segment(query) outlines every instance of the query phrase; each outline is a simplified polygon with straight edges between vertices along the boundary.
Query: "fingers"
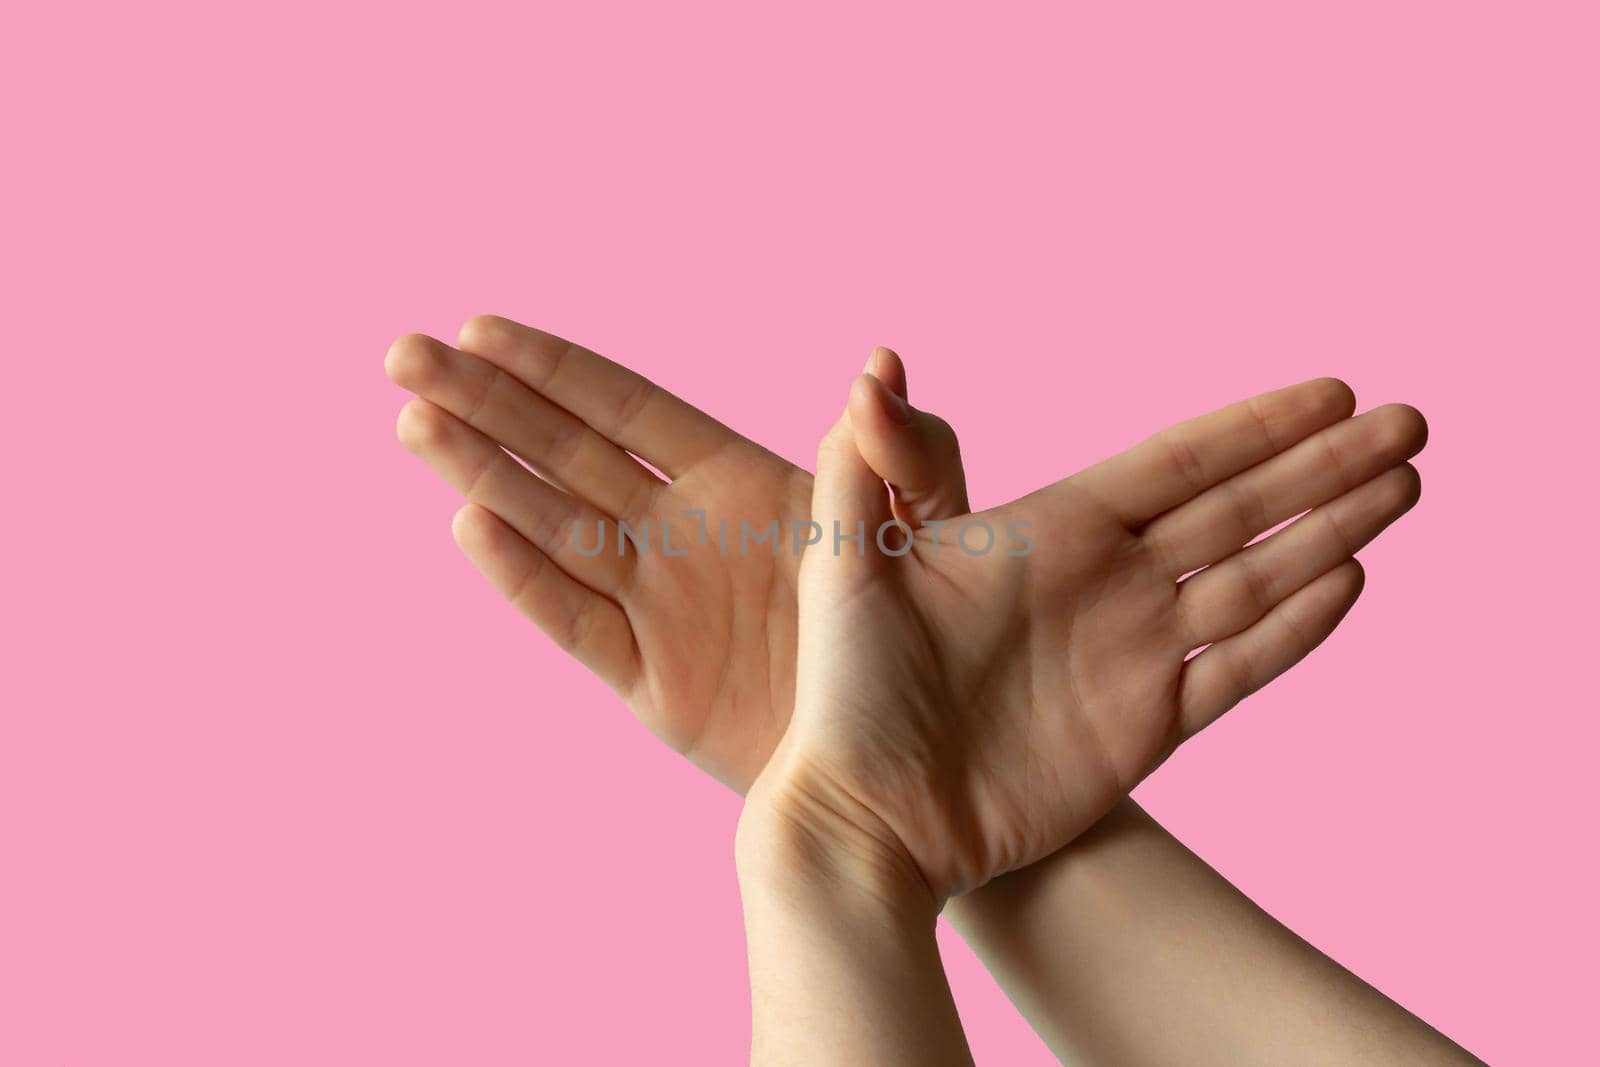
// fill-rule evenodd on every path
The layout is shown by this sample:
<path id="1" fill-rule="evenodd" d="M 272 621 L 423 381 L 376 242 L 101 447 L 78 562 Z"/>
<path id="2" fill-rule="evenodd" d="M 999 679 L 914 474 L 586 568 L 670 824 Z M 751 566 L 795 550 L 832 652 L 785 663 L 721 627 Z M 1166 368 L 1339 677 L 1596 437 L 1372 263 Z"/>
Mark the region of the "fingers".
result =
<path id="1" fill-rule="evenodd" d="M 905 385 L 903 366 L 893 352 L 879 347 L 868 364 L 868 372 L 859 377 L 851 389 L 848 410 L 857 448 L 870 467 L 894 488 L 893 514 L 914 529 L 922 522 L 967 514 L 969 507 L 958 441 L 952 428 L 939 417 L 911 408 L 902 397 Z M 882 369 L 888 380 L 872 372 Z M 898 383 L 898 392 L 888 381 Z"/>
<path id="2" fill-rule="evenodd" d="M 463 350 L 482 357 L 583 421 L 607 440 L 637 455 L 674 479 L 728 443 L 743 439 L 709 416 L 632 371 L 579 346 L 545 332 L 495 316 L 477 316 L 462 326 L 458 344 Z"/>
<path id="3" fill-rule="evenodd" d="M 813 487 L 812 518 L 821 528 L 821 541 L 805 553 L 808 560 L 815 553 L 851 558 L 878 557 L 875 541 L 879 526 L 890 518 L 888 495 L 882 478 L 874 472 L 860 454 L 852 430 L 850 416 L 846 412 L 819 444 L 816 477 Z"/>
<path id="4" fill-rule="evenodd" d="M 1249 695 L 1294 666 L 1333 631 L 1359 597 L 1365 578 L 1359 563 L 1351 558 L 1283 600 L 1258 622 L 1239 633 L 1213 644 L 1185 664 L 1180 681 L 1180 731 L 1183 738 L 1192 736 Z"/>
<path id="5" fill-rule="evenodd" d="M 562 569 L 589 588 L 612 597 L 621 595 L 635 558 L 632 554 L 618 556 L 614 524 L 602 549 L 589 556 L 579 551 L 593 549 L 600 540 L 603 516 L 584 503 L 556 489 L 521 466 L 493 441 L 429 401 L 414 398 L 402 409 L 396 432 L 405 446 L 425 461 L 464 497 L 499 516 L 523 538 L 557 561 Z"/>
<path id="6" fill-rule="evenodd" d="M 560 485 L 608 515 L 626 517 L 644 513 L 662 481 L 627 454 L 570 413 L 531 390 L 492 363 L 458 351 L 434 339 L 416 334 L 403 337 L 392 345 L 385 361 L 386 372 L 397 384 L 438 405 L 518 455 Z"/>
<path id="7" fill-rule="evenodd" d="M 1414 505 L 1420 497 L 1421 479 L 1415 468 L 1406 463 L 1313 510 L 1270 537 L 1194 575 L 1180 585 L 1177 609 L 1191 648 L 1218 641 L 1257 622 L 1284 599 L 1355 554 Z"/>
<path id="8" fill-rule="evenodd" d="M 1321 378 L 1267 393 L 1165 429 L 1135 447 L 1074 476 L 1072 481 L 1101 501 L 1128 526 L 1138 526 L 1196 496 L 1220 482 L 1279 453 L 1319 430 L 1350 416 L 1356 401 L 1348 385 L 1334 378 Z"/>
<path id="9" fill-rule="evenodd" d="M 574 580 L 541 551 L 494 514 L 479 505 L 467 504 L 456 514 L 451 530 L 466 556 L 512 604 L 520 610 L 565 651 L 576 657 L 613 689 L 626 695 L 638 673 L 637 647 L 627 617 L 615 603 Z"/>
<path id="10" fill-rule="evenodd" d="M 875 377 L 885 385 L 890 391 L 903 400 L 908 399 L 908 389 L 906 373 L 903 362 L 896 352 L 883 346 L 873 348 L 866 365 L 865 372 Z"/>
<path id="11" fill-rule="evenodd" d="M 1356 488 L 1386 470 L 1415 456 L 1426 443 L 1427 427 L 1420 413 L 1405 404 L 1390 404 L 1338 423 L 1259 465 L 1204 492 L 1200 496 L 1150 523 L 1143 534 L 1146 543 L 1164 560 L 1175 577 L 1222 558 L 1280 522 Z"/>

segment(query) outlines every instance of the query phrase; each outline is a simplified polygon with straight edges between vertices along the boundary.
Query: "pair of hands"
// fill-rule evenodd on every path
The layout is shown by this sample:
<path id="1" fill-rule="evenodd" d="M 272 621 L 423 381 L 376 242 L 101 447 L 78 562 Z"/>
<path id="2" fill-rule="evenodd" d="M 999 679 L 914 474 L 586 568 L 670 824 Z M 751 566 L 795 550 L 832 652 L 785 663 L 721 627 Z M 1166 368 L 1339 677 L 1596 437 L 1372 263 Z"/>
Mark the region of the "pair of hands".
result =
<path id="1" fill-rule="evenodd" d="M 979 517 L 1000 535 L 1020 520 L 1034 543 L 1028 555 L 961 552 L 951 523 L 938 538 L 918 523 L 964 517 L 968 507 L 953 433 L 936 418 L 906 406 L 904 366 L 881 348 L 851 390 L 847 411 L 819 449 L 817 481 L 639 376 L 576 345 L 501 318 L 468 321 L 455 348 L 419 335 L 398 340 L 385 361 L 392 379 L 418 395 L 401 413 L 399 436 L 468 498 L 453 527 L 466 554 L 532 620 L 608 682 L 654 732 L 726 783 L 759 799 L 759 811 L 860 862 L 873 887 L 920 896 L 935 912 L 947 897 L 1048 856 L 1094 822 L 1177 745 L 1304 656 L 1334 628 L 1360 592 L 1362 574 L 1352 555 L 1416 502 L 1420 480 L 1407 460 L 1423 447 L 1427 428 L 1413 408 L 1393 404 L 1353 418 L 1354 397 L 1344 384 L 1325 378 L 1255 398 L 1164 431 L 1129 451 Z M 689 546 L 688 555 L 579 553 L 571 524 L 678 522 L 687 510 L 788 528 L 814 518 L 829 534 L 800 561 L 788 550 L 722 554 L 714 544 Z M 905 556 L 887 556 L 870 543 L 874 531 L 892 515 L 918 529 Z M 831 553 L 831 523 L 865 524 L 865 552 Z M 1310 514 L 1248 548 L 1251 539 L 1310 508 Z"/>

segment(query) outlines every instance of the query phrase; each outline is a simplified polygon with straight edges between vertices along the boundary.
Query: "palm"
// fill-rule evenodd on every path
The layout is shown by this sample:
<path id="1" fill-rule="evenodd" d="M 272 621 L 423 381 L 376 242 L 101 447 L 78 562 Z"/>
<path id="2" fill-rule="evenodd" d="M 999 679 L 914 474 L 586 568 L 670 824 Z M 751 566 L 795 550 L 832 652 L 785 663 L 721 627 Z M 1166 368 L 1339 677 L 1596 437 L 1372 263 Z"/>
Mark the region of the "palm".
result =
<path id="1" fill-rule="evenodd" d="M 474 503 L 457 517 L 457 536 L 474 561 L 519 608 L 617 690 L 652 731 L 713 775 L 741 791 L 749 785 L 780 737 L 792 703 L 798 558 L 790 549 L 719 552 L 715 532 L 719 518 L 760 528 L 774 519 L 785 533 L 810 514 L 811 476 L 618 365 L 542 332 L 492 317 L 472 320 L 461 330 L 463 351 L 415 334 L 394 343 L 387 362 L 391 377 L 420 396 L 401 413 L 401 437 Z M 648 525 L 650 552 L 615 553 L 618 519 L 637 534 Z M 577 552 L 569 530 L 574 521 L 590 550 L 602 522 L 610 538 L 595 556 Z M 698 510 L 712 529 L 710 544 L 692 544 L 699 522 L 683 512 Z M 686 556 L 664 556 L 660 540 L 663 523 L 670 523 L 673 548 Z M 664 483 L 633 460 L 630 451 L 670 474 Z M 516 455 L 545 477 L 528 472 L 506 454 Z"/>
<path id="2" fill-rule="evenodd" d="M 1153 558 L 1104 508 L 1063 486 L 981 517 L 997 530 L 1016 517 L 1049 534 L 1027 558 L 991 553 L 976 559 L 921 535 L 908 557 L 882 562 L 882 581 L 863 583 L 858 575 L 807 596 L 807 610 L 827 619 L 820 665 L 803 669 L 835 682 L 807 688 L 805 706 L 825 708 L 811 760 L 851 783 L 849 790 L 887 823 L 933 880 L 958 892 L 1044 857 L 1088 826 L 1143 776 L 1177 735 L 1179 678 L 1187 650 L 1177 624 L 1176 587 Z M 903 788 L 907 781 L 937 782 L 946 811 L 930 821 L 927 791 Z M 889 727 L 884 710 L 904 701 L 909 692 L 917 712 Z M 907 758 L 922 760 L 908 774 Z"/>
<path id="3" fill-rule="evenodd" d="M 759 529 L 775 518 L 784 534 L 810 515 L 811 474 L 741 438 L 734 438 L 727 447 L 663 489 L 653 510 L 654 523 L 670 520 L 674 547 L 687 555 L 669 558 L 658 551 L 639 559 L 623 603 L 639 652 L 640 675 L 624 695 L 636 715 L 664 740 L 708 772 L 742 791 L 754 779 L 783 732 L 792 705 L 798 557 L 784 545 L 775 557 L 764 544 L 742 554 L 737 549 L 740 519 Z M 701 527 L 686 511 L 703 511 L 709 534 L 706 544 L 693 543 Z M 730 522 L 730 550 L 719 550 L 718 520 Z"/>

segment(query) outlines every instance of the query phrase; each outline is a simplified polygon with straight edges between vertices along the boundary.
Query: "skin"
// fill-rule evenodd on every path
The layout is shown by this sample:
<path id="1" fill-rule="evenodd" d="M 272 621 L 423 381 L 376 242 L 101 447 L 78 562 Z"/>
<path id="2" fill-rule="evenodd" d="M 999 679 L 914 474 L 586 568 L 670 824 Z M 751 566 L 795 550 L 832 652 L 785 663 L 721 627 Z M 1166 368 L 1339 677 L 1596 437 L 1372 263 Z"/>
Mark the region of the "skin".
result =
<path id="1" fill-rule="evenodd" d="M 975 517 L 997 531 L 1025 523 L 1040 532 L 1031 550 L 972 554 L 919 528 L 904 553 L 807 550 L 800 572 L 799 670 L 794 718 L 757 786 L 795 807 L 826 809 L 829 823 L 872 838 L 924 879 L 935 905 L 1053 853 L 1092 824 L 1176 746 L 1237 702 L 1262 658 L 1237 644 L 1292 632 L 1313 643 L 1331 631 L 1359 594 L 1363 574 L 1352 558 L 1328 564 L 1318 552 L 1288 551 L 1282 599 L 1270 604 L 1270 587 L 1240 619 L 1247 633 L 1233 637 L 1190 603 L 1193 589 L 1178 585 L 1184 573 L 1232 554 L 1241 542 L 1337 488 L 1320 442 L 1270 459 L 1250 489 L 1207 500 L 1205 492 L 1146 531 L 1133 531 L 1114 509 L 1128 470 L 1060 483 Z M 892 517 L 884 476 L 862 457 L 847 412 L 820 446 L 812 512 L 825 529 L 877 530 Z M 1408 446 L 1398 437 L 1372 457 L 1372 476 L 1404 458 Z M 1284 421 L 1326 411 L 1316 385 Z M 864 375 L 853 388 L 852 411 L 871 403 L 872 383 Z M 1352 420 L 1329 432 L 1342 438 L 1362 428 Z M 1377 484 L 1414 480 L 1409 466 Z M 1186 653 L 1216 641 L 1190 663 Z"/>
<path id="2" fill-rule="evenodd" d="M 780 739 L 793 698 L 797 560 L 790 552 L 722 556 L 696 545 L 685 559 L 606 552 L 586 559 L 572 546 L 571 523 L 580 520 L 588 545 L 600 520 L 691 527 L 682 510 L 700 508 L 710 517 L 780 518 L 783 526 L 809 517 L 811 476 L 615 363 L 549 335 L 491 316 L 464 325 L 459 350 L 418 334 L 402 338 L 390 348 L 385 367 L 394 381 L 418 395 L 399 414 L 398 437 L 471 502 L 454 517 L 454 536 L 471 561 L 535 624 L 608 683 L 655 735 L 742 794 Z M 665 482 L 628 454 L 639 455 L 673 480 Z M 549 479 L 534 477 L 506 453 L 508 449 Z"/>
<path id="3" fill-rule="evenodd" d="M 972 1060 L 939 955 L 934 932 L 936 915 L 917 883 L 902 883 L 861 855 L 838 847 L 838 838 L 817 836 L 813 828 L 792 821 L 780 810 L 752 798 L 741 815 L 736 852 L 748 947 L 752 1000 L 752 1064 L 768 1067 L 778 1064 L 865 1064 L 970 1065 Z"/>
<path id="4" fill-rule="evenodd" d="M 466 556 L 535 624 L 608 683 L 656 735 L 735 790 L 746 792 L 782 737 L 793 701 L 799 559 L 788 551 L 719 555 L 713 546 L 688 546 L 689 556 L 578 554 L 570 524 L 685 522 L 684 509 L 703 509 L 708 516 L 778 518 L 782 528 L 811 519 L 811 476 L 625 368 L 553 335 L 489 315 L 465 323 L 456 348 L 420 334 L 396 340 L 384 362 L 392 380 L 417 395 L 399 413 L 399 439 L 467 498 L 452 527 Z M 1344 561 L 1415 502 L 1421 481 L 1406 461 L 1425 443 L 1426 425 L 1414 408 L 1390 404 L 1353 419 L 1354 395 L 1335 379 L 1318 379 L 1192 420 L 1000 511 L 1029 518 L 1039 539 L 1089 536 L 1097 559 L 1127 549 L 1162 587 L 1125 606 L 1119 625 L 1136 626 L 1145 610 L 1162 611 L 1166 645 L 1215 643 L 1186 673 L 1187 692 L 1176 694 L 1170 666 L 1150 695 L 1169 708 L 1186 699 L 1195 728 L 1292 664 L 1326 635 L 1271 611 L 1309 581 Z M 850 394 L 864 452 L 907 491 L 898 512 L 909 519 L 952 518 L 967 511 L 953 432 L 927 412 L 895 413 L 886 397 L 905 394 L 903 365 L 894 353 L 879 348 L 870 362 L 884 388 L 860 382 Z M 1226 556 L 1283 518 L 1343 497 L 1287 543 L 1281 533 L 1179 588 L 1178 575 Z M 632 454 L 668 475 L 663 481 Z"/>
<path id="5" fill-rule="evenodd" d="M 467 555 L 539 626 L 608 681 L 656 733 L 735 789 L 745 790 L 769 760 L 794 699 L 798 561 L 790 555 L 582 558 L 570 549 L 571 518 L 674 519 L 687 507 L 718 515 L 808 519 L 810 477 L 622 367 L 542 332 L 488 316 L 467 323 L 455 348 L 415 334 L 395 343 L 386 364 L 393 379 L 419 395 L 401 412 L 400 438 L 468 496 L 454 529 Z M 1071 734 L 1127 713 L 1138 729 L 1120 739 L 1120 767 L 1141 767 L 1307 653 L 1332 628 L 1360 587 L 1350 555 L 1416 502 L 1417 475 L 1404 461 L 1421 448 L 1426 428 L 1413 409 L 1391 405 L 1352 419 L 1354 399 L 1343 384 L 1324 378 L 1186 423 L 1028 498 L 1028 511 L 1095 545 L 1094 566 L 1045 560 L 1059 592 L 1092 588 L 1108 576 L 1137 576 L 1099 607 L 1074 608 L 1062 626 L 1101 616 L 1124 628 L 1159 616 L 1158 639 L 1134 646 L 1156 666 L 1162 684 L 1131 688 L 1103 672 L 1054 663 L 1022 647 L 984 698 L 1028 725 L 1035 705 L 1062 711 L 1047 728 Z M 1037 1027 L 1064 1056 L 1078 1001 L 1054 1002 L 1040 992 L 1062 985 L 1063 973 L 1126 950 L 1078 936 L 1072 961 L 1037 950 L 1075 917 L 1097 929 L 1082 897 L 1092 861 L 1066 851 L 954 901 L 948 911 Z M 960 515 L 967 507 L 954 435 L 937 418 L 904 405 L 905 375 L 897 356 L 878 349 L 851 395 L 850 414 L 859 455 L 895 487 L 894 513 L 910 520 Z M 1031 827 L 976 850 L 951 848 L 951 886 L 1030 853 L 1050 834 Z M 1313 505 L 1312 514 L 1241 553 L 1237 548 L 1262 529 Z M 1141 1026 L 1121 1049 L 1106 1041 L 1093 1048 L 1126 1062 L 1151 1029 Z M 1081 677 L 1094 697 L 1085 701 L 1047 686 Z M 1170 650 L 1191 641 L 1212 646 L 1185 666 Z M 951 669 L 970 686 L 978 658 L 958 654 Z M 964 792 L 1016 802 L 990 783 Z M 536 478 L 503 453 L 502 444 L 546 477 Z M 668 475 L 667 483 L 629 457 L 631 451 Z M 1176 578 L 1211 560 L 1217 563 L 1181 583 Z M 1034 607 L 1018 597 L 1013 623 Z M 1073 819 L 1084 822 L 1096 804 L 1084 802 Z M 1236 892 L 1214 878 L 1213 896 Z"/>
<path id="6" fill-rule="evenodd" d="M 1174 729 L 1184 730 L 1184 708 L 1142 695 L 1121 703 L 1124 685 L 1098 688 L 1099 662 L 1156 686 L 1185 672 L 1180 640 L 1174 666 L 1161 655 L 1173 598 L 1151 593 L 1169 582 L 1165 569 L 1126 544 L 1122 528 L 1106 529 L 1095 501 L 1071 496 L 1044 525 L 1077 536 L 1026 555 L 937 552 L 932 538 L 917 537 L 902 554 L 811 549 L 801 564 L 797 699 L 792 721 L 773 758 L 753 785 L 740 824 L 737 850 L 750 950 L 753 999 L 753 1063 L 788 1063 L 802 1049 L 807 1063 L 967 1063 L 970 1059 L 938 960 L 934 921 L 950 895 L 1056 852 L 1087 829 L 1150 766 Z M 820 447 L 812 516 L 826 527 L 875 529 L 892 515 L 884 476 L 862 456 L 847 412 Z M 1295 609 L 1316 628 L 1331 628 L 1360 588 L 1360 570 L 1348 559 L 1301 587 L 1276 610 Z M 1007 643 L 986 628 L 993 616 L 974 607 L 1020 599 L 1025 604 L 1019 637 Z M 1059 693 L 1055 701 L 1007 701 L 1001 680 L 1018 677 L 1031 688 Z M 822 1017 L 833 1021 L 825 1051 L 807 1040 Z M 1033 503 L 1030 497 L 991 516 L 997 525 Z M 1383 1019 L 1378 1005 L 1366 1005 L 1368 1019 Z M 1185 687 L 1173 679 L 1164 691 L 1180 695 Z"/>
<path id="7" fill-rule="evenodd" d="M 1001 986 L 1060 1060 L 1076 1064 L 1179 1063 L 1196 1067 L 1280 1067 L 1287 1064 L 1461 1065 L 1480 1061 L 1284 927 L 1175 839 L 1130 800 L 1124 800 L 1072 844 L 1042 862 L 1002 877 L 980 891 L 951 901 L 944 914 L 986 963 Z"/>

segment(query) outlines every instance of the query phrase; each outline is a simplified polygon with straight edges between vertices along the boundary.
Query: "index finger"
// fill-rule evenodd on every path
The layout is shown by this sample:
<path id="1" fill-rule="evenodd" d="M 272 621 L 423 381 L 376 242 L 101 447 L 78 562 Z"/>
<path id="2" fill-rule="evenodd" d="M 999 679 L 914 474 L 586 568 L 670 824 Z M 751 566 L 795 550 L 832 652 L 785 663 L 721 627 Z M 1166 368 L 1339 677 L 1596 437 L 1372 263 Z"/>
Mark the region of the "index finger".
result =
<path id="1" fill-rule="evenodd" d="M 1280 453 L 1320 430 L 1352 415 L 1356 399 L 1348 384 L 1327 376 L 1256 396 L 1162 430 L 1134 447 L 1073 476 L 1072 481 L 1108 507 L 1127 527 L 1139 526 L 1234 475 Z"/>
<path id="2" fill-rule="evenodd" d="M 486 315 L 469 319 L 460 330 L 457 346 L 494 364 L 583 421 L 608 440 L 639 457 L 671 477 L 676 477 L 739 436 L 718 421 L 637 373 L 576 344 L 549 333 L 496 316 Z"/>

